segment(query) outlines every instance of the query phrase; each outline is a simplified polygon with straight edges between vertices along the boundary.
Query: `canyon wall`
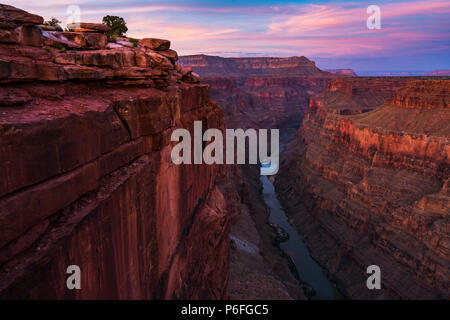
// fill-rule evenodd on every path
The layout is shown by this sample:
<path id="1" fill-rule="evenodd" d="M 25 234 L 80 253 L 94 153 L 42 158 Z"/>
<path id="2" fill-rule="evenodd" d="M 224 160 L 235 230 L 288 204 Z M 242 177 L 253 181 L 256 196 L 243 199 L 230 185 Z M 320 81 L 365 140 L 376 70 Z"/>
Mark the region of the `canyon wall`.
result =
<path id="1" fill-rule="evenodd" d="M 184 73 L 174 64 L 178 56 L 167 47 L 171 42 L 150 38 L 136 46 L 114 44 L 105 49 L 107 36 L 100 32 L 46 32 L 39 26 L 43 19 L 10 6 L 0 5 L 0 181 L 0 298 L 5 299 L 214 299 L 228 298 L 230 221 L 238 215 L 239 201 L 227 166 L 187 165 L 177 166 L 172 163 L 170 135 L 175 128 L 188 128 L 192 134 L 194 120 L 202 120 L 206 127 L 224 128 L 223 111 L 209 99 L 209 85 L 194 84 L 199 80 L 189 72 Z M 66 286 L 66 268 L 77 264 L 81 269 L 81 290 L 68 290 Z M 105 26 L 91 25 L 99 30 Z"/>
<path id="2" fill-rule="evenodd" d="M 318 69 L 313 62 L 304 57 L 278 58 L 225 58 L 201 55 L 179 57 L 181 65 L 191 68 L 202 76 L 204 82 L 211 85 L 211 95 L 213 99 L 219 102 L 225 113 L 227 126 L 231 128 L 263 128 L 267 129 L 278 128 L 285 132 L 292 128 L 297 128 L 300 124 L 305 110 L 309 103 L 310 97 L 323 91 L 329 80 L 338 76 Z"/>
<path id="3" fill-rule="evenodd" d="M 296 139 L 287 146 L 280 172 L 276 179 L 277 192 L 285 208 L 308 245 L 314 258 L 328 270 L 330 278 L 336 281 L 338 289 L 348 298 L 369 299 L 450 299 L 450 265 L 450 200 L 449 185 L 450 153 L 449 136 L 450 112 L 448 108 L 450 93 L 450 80 L 417 80 L 413 78 L 357 78 L 332 80 L 326 90 L 312 99 Z M 382 290 L 368 290 L 366 268 L 371 265 L 377 265 L 381 268 Z"/>

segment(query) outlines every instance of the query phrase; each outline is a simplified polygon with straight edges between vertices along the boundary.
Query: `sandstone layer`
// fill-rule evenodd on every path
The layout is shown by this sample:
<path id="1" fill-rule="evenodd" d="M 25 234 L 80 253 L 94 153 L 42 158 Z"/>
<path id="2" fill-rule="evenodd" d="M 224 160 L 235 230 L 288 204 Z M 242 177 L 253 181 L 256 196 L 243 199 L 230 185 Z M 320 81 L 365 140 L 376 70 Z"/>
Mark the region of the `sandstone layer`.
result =
<path id="1" fill-rule="evenodd" d="M 314 258 L 324 266 L 343 294 L 348 298 L 450 299 L 450 195 L 449 190 L 450 142 L 448 98 L 450 94 L 450 80 L 418 80 L 401 78 L 367 79 L 334 79 L 324 92 L 313 98 L 296 139 L 288 146 L 276 184 L 280 199 L 310 248 Z M 380 265 L 382 276 L 382 290 L 368 290 L 366 286 L 366 268 L 371 265 Z"/>

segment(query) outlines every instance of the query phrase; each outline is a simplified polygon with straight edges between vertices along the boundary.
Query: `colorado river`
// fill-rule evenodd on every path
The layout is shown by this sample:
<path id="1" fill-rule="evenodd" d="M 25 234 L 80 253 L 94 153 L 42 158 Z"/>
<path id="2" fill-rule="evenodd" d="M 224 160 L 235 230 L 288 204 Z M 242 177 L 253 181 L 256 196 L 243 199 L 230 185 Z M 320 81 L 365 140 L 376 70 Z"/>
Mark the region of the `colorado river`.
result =
<path id="1" fill-rule="evenodd" d="M 289 240 L 285 242 L 280 243 L 280 247 L 283 252 L 290 256 L 296 268 L 301 281 L 306 283 L 315 289 L 316 294 L 312 299 L 323 300 L 339 299 L 340 296 L 335 287 L 326 276 L 323 270 L 312 258 L 307 247 L 296 230 L 289 224 L 287 217 L 278 200 L 272 183 L 266 176 L 262 176 L 261 180 L 263 184 L 263 194 L 265 202 L 270 209 L 270 222 L 277 225 L 286 231 L 289 235 Z"/>

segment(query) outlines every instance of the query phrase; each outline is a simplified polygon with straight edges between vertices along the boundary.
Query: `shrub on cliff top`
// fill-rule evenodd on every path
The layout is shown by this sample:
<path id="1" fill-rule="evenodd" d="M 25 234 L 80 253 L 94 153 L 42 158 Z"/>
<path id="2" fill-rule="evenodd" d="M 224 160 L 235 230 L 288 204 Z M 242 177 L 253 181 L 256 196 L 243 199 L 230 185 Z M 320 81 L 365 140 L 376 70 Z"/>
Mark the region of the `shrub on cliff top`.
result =
<path id="1" fill-rule="evenodd" d="M 103 18 L 103 23 L 110 27 L 110 31 L 108 32 L 109 36 L 114 37 L 121 36 L 125 35 L 128 30 L 125 20 L 121 17 L 117 16 L 112 16 L 108 15 L 104 17 Z"/>
<path id="2" fill-rule="evenodd" d="M 45 20 L 44 25 L 48 26 L 55 27 L 57 31 L 63 31 L 62 27 L 58 24 L 62 23 L 56 18 L 52 17 L 51 20 L 46 21 Z"/>

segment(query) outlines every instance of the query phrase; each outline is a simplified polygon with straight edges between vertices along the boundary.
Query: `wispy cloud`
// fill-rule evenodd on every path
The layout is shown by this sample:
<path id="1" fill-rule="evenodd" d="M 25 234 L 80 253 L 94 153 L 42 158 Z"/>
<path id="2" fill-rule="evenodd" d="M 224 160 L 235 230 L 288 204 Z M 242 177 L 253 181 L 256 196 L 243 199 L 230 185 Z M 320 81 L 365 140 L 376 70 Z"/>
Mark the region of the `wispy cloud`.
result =
<path id="1" fill-rule="evenodd" d="M 450 1 L 436 0 L 426 1 L 422 0 L 408 1 L 402 0 L 380 1 L 382 28 L 378 30 L 367 30 L 366 25 L 366 2 L 348 1 L 324 1 L 318 4 L 278 0 L 274 1 L 266 0 L 262 1 L 244 0 L 240 2 L 189 0 L 144 1 L 140 0 L 123 1 L 117 0 L 45 0 L 39 1 L 19 0 L 5 2 L 43 16 L 47 19 L 54 16 L 65 22 L 67 18 L 66 7 L 73 4 L 79 5 L 81 9 L 82 19 L 88 22 L 98 22 L 106 14 L 122 15 L 128 23 L 130 37 L 160 37 L 172 40 L 173 46 L 180 54 L 211 53 L 223 52 L 227 55 L 262 55 L 281 56 L 302 55 L 317 57 L 322 61 L 366 61 L 372 67 L 371 61 L 382 61 L 392 67 L 405 68 L 405 64 L 422 64 L 419 68 L 449 68 L 450 26 L 448 17 L 450 12 Z"/>

